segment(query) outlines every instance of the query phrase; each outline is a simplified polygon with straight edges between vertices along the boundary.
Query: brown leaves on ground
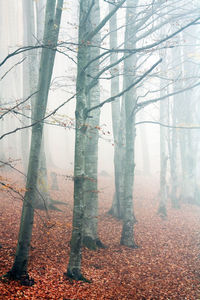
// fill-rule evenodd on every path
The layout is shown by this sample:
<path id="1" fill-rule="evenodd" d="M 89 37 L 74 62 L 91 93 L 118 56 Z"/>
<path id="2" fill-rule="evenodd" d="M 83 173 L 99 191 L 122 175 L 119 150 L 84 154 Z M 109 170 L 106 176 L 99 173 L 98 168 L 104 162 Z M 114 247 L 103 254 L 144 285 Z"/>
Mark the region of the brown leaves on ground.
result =
<path id="1" fill-rule="evenodd" d="M 30 287 L 22 286 L 17 282 L 0 282 L 0 299 L 58 299 L 63 300 L 71 299 L 75 300 L 110 299 L 144 299 L 196 300 L 200 299 L 200 265 L 199 261 L 200 249 L 200 208 L 195 206 L 183 205 L 181 210 L 168 209 L 168 217 L 165 221 L 157 215 L 158 202 L 155 185 L 144 178 L 137 178 L 135 190 L 135 214 L 138 222 L 135 226 L 135 241 L 139 247 L 138 249 L 130 249 L 119 245 L 122 224 L 107 214 L 111 204 L 113 191 L 111 178 L 100 178 L 99 196 L 100 202 L 99 225 L 99 234 L 102 241 L 108 248 L 93 252 L 83 248 L 83 257 L 82 272 L 85 277 L 92 280 L 92 283 L 77 282 L 65 279 L 63 275 L 66 271 L 69 255 L 69 244 L 71 231 L 73 183 L 59 176 L 59 191 L 52 191 L 52 199 L 67 202 L 68 206 L 61 206 L 62 212 L 53 211 L 49 213 L 51 219 L 47 219 L 46 212 L 36 211 L 35 220 L 30 254 L 29 275 L 35 279 L 35 285 Z M 15 253 L 21 210 L 21 201 L 13 198 L 7 191 L 0 194 L 0 245 L 0 271 L 2 275 L 11 268 Z"/>

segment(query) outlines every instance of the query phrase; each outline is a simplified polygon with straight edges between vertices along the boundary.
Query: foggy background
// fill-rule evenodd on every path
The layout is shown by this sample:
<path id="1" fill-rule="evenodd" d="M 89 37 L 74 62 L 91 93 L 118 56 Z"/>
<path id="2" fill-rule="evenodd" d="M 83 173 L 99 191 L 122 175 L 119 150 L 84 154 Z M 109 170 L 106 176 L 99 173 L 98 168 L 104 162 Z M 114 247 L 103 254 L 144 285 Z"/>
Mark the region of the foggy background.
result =
<path id="1" fill-rule="evenodd" d="M 44 129 L 45 135 L 45 144 L 47 156 L 47 164 L 49 164 L 49 156 L 52 161 L 54 166 L 59 168 L 66 172 L 73 172 L 74 146 L 74 122 L 75 98 L 65 105 L 53 116 L 46 120 L 50 125 L 46 124 Z M 75 93 L 76 83 L 76 46 L 74 46 L 74 53 L 69 51 L 69 57 L 59 53 L 56 56 L 48 103 L 47 113 L 53 110 L 68 98 Z M 137 126 L 136 151 L 136 172 L 147 174 L 150 170 L 151 175 L 159 176 L 159 125 L 144 124 Z M 0 27 L 7 29 L 1 31 L 1 44 L 0 59 L 2 60 L 7 54 L 23 45 L 23 9 L 20 1 L 7 0 L 0 3 L 1 8 L 1 12 L 8 12 L 1 14 Z M 111 118 L 111 104 L 106 104 L 101 108 L 101 112 L 99 148 L 99 174 L 103 170 L 113 175 L 113 142 Z M 23 62 L 13 68 L 0 82 L 1 98 L 1 103 L 12 105 L 23 98 L 22 68 Z M 59 41 L 63 40 L 77 43 L 78 25 L 78 1 L 65 1 L 62 18 Z M 20 130 L 18 132 L 4 138 L 1 142 L 6 150 L 5 157 L 10 158 L 21 159 L 20 140 Z M 143 120 L 148 120 L 159 121 L 159 101 L 158 103 L 149 106 L 138 113 L 136 122 Z M 159 77 L 154 77 L 143 81 L 141 85 L 137 88 L 139 96 L 145 94 L 148 89 L 157 90 L 158 92 L 153 94 L 153 97 L 159 96 Z M 19 115 L 11 114 L 1 123 L 1 130 L 3 133 L 23 125 Z M 119 28 L 118 33 L 119 44 L 123 43 L 124 35 L 125 9 L 121 9 L 117 14 Z M 196 45 L 191 50 L 189 59 L 194 62 L 195 68 L 199 68 L 200 57 L 199 52 L 200 48 L 198 35 L 196 35 Z M 22 59 L 22 55 L 17 55 L 7 61 L 0 70 L 1 78 L 11 68 Z M 101 90 L 101 101 L 110 96 L 110 80 L 100 80 Z M 109 41 L 109 34 L 105 39 L 104 36 L 109 32 L 108 23 L 101 32 L 101 37 L 104 38 L 102 46 L 108 47 Z M 104 17 L 108 10 L 108 5 L 105 1 L 101 0 L 101 18 Z M 147 63 L 147 68 L 159 54 L 156 52 Z M 157 38 L 156 33 L 148 38 L 144 43 L 148 43 Z M 199 87 L 192 91 L 193 95 L 199 94 Z M 199 34 L 199 26 L 195 26 L 195 33 Z M 169 43 L 176 43 L 176 37 L 171 39 Z M 191 34 L 190 29 L 185 31 L 186 36 Z M 120 76 L 120 89 L 122 89 L 122 76 Z M 140 1 L 141 7 L 147 3 L 144 1 Z M 186 39 L 183 46 L 188 48 Z M 124 64 L 120 64 L 119 69 L 122 70 Z M 196 5 L 196 1 L 192 1 L 191 5 Z M 173 6 L 179 5 L 177 0 Z M 170 66 L 168 77 L 172 71 Z M 140 41 L 138 46 L 144 42 Z M 66 127 L 62 128 L 64 122 Z M 145 155 L 148 162 L 144 160 Z M 144 143 L 147 144 L 144 150 Z M 29 53 L 24 54 L 28 57 Z"/>

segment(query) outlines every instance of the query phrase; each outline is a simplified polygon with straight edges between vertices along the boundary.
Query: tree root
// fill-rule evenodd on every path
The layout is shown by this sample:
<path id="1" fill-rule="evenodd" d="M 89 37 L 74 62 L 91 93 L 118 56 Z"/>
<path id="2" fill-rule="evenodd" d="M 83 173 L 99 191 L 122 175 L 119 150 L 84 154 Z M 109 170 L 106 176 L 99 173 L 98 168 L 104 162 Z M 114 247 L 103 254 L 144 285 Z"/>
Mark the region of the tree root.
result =
<path id="1" fill-rule="evenodd" d="M 109 211 L 107 213 L 118 220 L 122 220 L 122 217 L 119 213 L 115 212 L 113 208 L 111 207 Z"/>
<path id="2" fill-rule="evenodd" d="M 94 251 L 98 249 L 98 248 L 102 248 L 103 249 L 107 248 L 100 240 L 99 238 L 95 239 L 93 239 L 93 238 L 89 236 L 85 236 L 83 239 L 83 246 L 84 246 L 90 250 L 94 250 Z"/>
<path id="3" fill-rule="evenodd" d="M 136 249 L 140 248 L 140 246 L 139 246 L 133 242 L 128 243 L 121 240 L 120 245 L 125 246 L 129 248 Z"/>
<path id="4" fill-rule="evenodd" d="M 158 209 L 158 212 L 157 212 L 159 216 L 163 219 L 166 219 L 167 217 L 167 213 L 166 206 L 162 205 L 163 206 L 160 205 Z"/>
<path id="5" fill-rule="evenodd" d="M 28 273 L 27 273 L 23 275 L 18 275 L 15 273 L 11 271 L 8 271 L 5 275 L 1 276 L 0 280 L 3 282 L 14 281 L 19 281 L 21 285 L 26 286 L 33 286 L 35 283 L 34 279 L 30 277 L 29 277 Z"/>
<path id="6" fill-rule="evenodd" d="M 56 206 L 54 205 L 61 205 L 60 201 L 51 201 L 50 203 L 45 206 L 43 203 L 39 203 L 34 206 L 35 209 L 44 210 L 49 210 L 58 211 L 62 212 L 63 211 Z M 66 203 L 62 203 L 62 205 L 67 205 Z"/>
<path id="7" fill-rule="evenodd" d="M 99 238 L 97 240 L 96 238 L 96 243 L 97 247 L 103 249 L 107 249 L 108 247 L 104 244 L 103 244 Z"/>
<path id="8" fill-rule="evenodd" d="M 71 280 L 82 281 L 88 283 L 93 283 L 91 282 L 93 281 L 89 280 L 82 275 L 79 271 L 80 270 L 75 269 L 74 268 L 72 272 L 68 270 L 63 274 L 65 278 L 70 280 L 71 278 Z"/>
<path id="9" fill-rule="evenodd" d="M 26 274 L 25 276 L 21 276 L 20 281 L 21 285 L 26 286 L 33 286 L 35 283 L 34 279 L 28 276 L 30 275 Z"/>

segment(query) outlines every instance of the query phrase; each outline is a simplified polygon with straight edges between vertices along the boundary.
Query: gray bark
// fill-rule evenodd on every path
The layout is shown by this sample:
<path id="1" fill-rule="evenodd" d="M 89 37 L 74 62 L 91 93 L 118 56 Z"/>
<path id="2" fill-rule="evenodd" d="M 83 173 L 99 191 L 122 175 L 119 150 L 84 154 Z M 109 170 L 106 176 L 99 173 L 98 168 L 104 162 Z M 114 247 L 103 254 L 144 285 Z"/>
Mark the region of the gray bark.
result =
<path id="1" fill-rule="evenodd" d="M 125 189 L 125 165 L 126 147 L 125 124 L 125 98 L 123 95 L 122 100 L 119 121 L 119 125 L 117 139 L 115 143 L 114 161 L 115 175 L 115 194 L 113 199 L 112 206 L 109 212 L 112 215 L 120 219 L 123 217 L 124 209 L 123 201 L 124 197 Z"/>
<path id="2" fill-rule="evenodd" d="M 24 13 L 24 46 L 29 46 L 37 44 L 37 41 L 42 42 L 44 27 L 45 11 L 44 6 L 46 1 L 42 0 L 38 2 L 34 8 L 34 2 L 25 0 L 23 1 Z M 39 67 L 40 63 L 41 51 L 39 50 L 32 50 L 27 53 L 25 51 L 24 56 L 26 59 L 23 66 L 23 86 L 24 98 L 27 98 L 31 94 L 37 91 L 39 76 Z M 41 145 L 40 159 L 37 186 L 38 193 L 36 193 L 35 208 L 45 209 L 49 208 L 50 204 L 50 199 L 48 191 L 48 185 L 46 163 L 46 158 L 44 146 L 44 140 L 45 136 L 43 133 L 42 146 Z M 28 163 L 29 141 L 29 128 L 21 131 L 22 149 L 22 154 L 25 172 L 27 172 Z M 36 96 L 31 100 L 31 115 L 33 121 L 34 119 L 33 114 Z M 27 104 L 23 108 L 23 114 L 24 114 L 30 117 L 30 108 L 26 110 Z M 22 121 L 24 125 L 29 125 L 29 119 L 25 117 L 22 117 Z"/>
<path id="3" fill-rule="evenodd" d="M 196 132 L 191 130 L 183 130 L 179 133 L 180 143 L 181 165 L 182 169 L 181 188 L 180 196 L 180 200 L 184 202 L 194 203 L 197 201 L 196 196 L 198 197 L 196 193 L 198 189 L 195 172 L 196 173 L 197 158 L 196 143 Z M 178 116 L 179 122 L 185 124 L 189 126 L 195 122 L 196 99 L 194 95 L 193 91 L 187 90 L 183 95 L 181 105 L 181 109 Z M 198 73 L 199 67 L 194 65 L 190 60 L 190 53 L 191 51 L 188 46 L 187 49 L 183 48 L 183 78 L 191 78 L 194 76 L 198 77 Z M 188 40 L 189 44 L 195 44 L 195 41 L 193 37 L 194 32 L 194 28 L 192 28 L 183 33 L 183 38 Z"/>
<path id="4" fill-rule="evenodd" d="M 87 116 L 86 111 L 88 110 L 87 106 L 86 85 L 87 85 L 86 74 L 89 57 L 88 56 L 88 46 L 90 45 L 91 41 L 117 10 L 126 0 L 122 0 L 92 31 L 90 27 L 89 16 L 95 0 L 80 0 L 79 21 L 79 35 L 78 39 L 79 45 L 77 63 L 77 76 L 76 89 L 77 93 L 75 117 L 76 117 L 75 149 L 74 170 L 74 198 L 73 221 L 73 226 L 70 251 L 70 256 L 66 276 L 71 277 L 77 280 L 86 280 L 81 273 L 81 251 L 83 236 L 83 229 L 85 208 L 86 180 L 89 180 L 85 173 L 85 160 L 86 140 L 86 136 L 88 128 L 88 124 L 86 124 L 86 118 Z"/>
<path id="5" fill-rule="evenodd" d="M 23 64 L 23 96 L 25 100 L 31 93 L 35 92 L 37 87 L 36 78 L 35 65 L 36 59 L 36 52 L 37 51 L 33 50 L 28 52 L 24 52 L 23 56 L 25 60 Z M 36 35 L 35 21 L 34 6 L 34 2 L 32 1 L 23 0 L 23 30 L 24 28 L 23 37 L 23 46 L 29 46 L 34 45 L 36 41 L 33 39 Z M 22 155 L 23 164 L 24 168 L 24 173 L 27 174 L 28 163 L 29 149 L 30 147 L 29 142 L 30 144 L 29 128 L 21 131 Z M 31 106 L 29 103 L 25 103 L 22 108 L 22 113 L 26 116 L 22 116 L 22 122 L 24 126 L 29 125 L 30 121 L 27 117 L 30 117 Z"/>
<path id="6" fill-rule="evenodd" d="M 32 93 L 36 92 L 38 80 L 39 59 L 37 55 L 38 53 L 37 49 L 22 53 L 25 60 L 23 64 L 23 94 L 24 100 Z M 37 30 L 35 25 L 35 21 L 37 17 L 35 13 L 35 7 L 33 1 L 29 1 L 23 0 L 23 46 L 33 46 L 36 44 Z M 30 145 L 29 146 L 30 140 L 29 129 L 25 129 L 21 131 L 22 154 L 22 158 L 24 167 L 24 173 L 27 174 L 28 162 L 29 155 Z M 31 100 L 31 106 L 29 103 L 25 103 L 22 107 L 22 123 L 26 126 L 30 124 L 30 120 L 27 118 L 32 117 L 33 119 L 33 115 L 34 97 Z"/>
<path id="7" fill-rule="evenodd" d="M 97 230 L 98 228 L 98 148 L 99 130 L 100 108 L 95 110 L 91 113 L 87 123 L 88 125 L 88 129 L 86 139 L 85 166 L 85 174 L 87 178 L 85 182 L 85 207 L 84 218 L 83 241 L 83 245 L 90 249 L 94 250 L 97 248 L 103 246 L 99 239 Z M 87 107 L 89 108 L 99 104 L 100 102 L 100 92 L 99 81 L 97 78 L 95 86 L 90 89 L 87 93 Z M 99 56 L 100 52 L 100 32 L 98 32 L 91 41 L 91 46 L 88 47 L 88 58 L 90 61 Z M 100 16 L 99 1 L 95 0 L 94 4 L 91 10 L 90 16 L 88 17 L 88 21 L 90 25 L 91 30 L 94 30 L 97 25 L 100 21 Z M 95 62 L 90 65 L 89 71 L 89 75 L 87 81 L 87 85 L 89 85 L 91 81 L 89 78 L 95 78 L 99 72 L 99 61 L 98 58 Z"/>
<path id="8" fill-rule="evenodd" d="M 150 176 L 149 175 L 151 174 L 150 165 L 149 149 L 149 145 L 147 139 L 146 127 L 145 126 L 141 126 L 140 128 L 141 136 L 142 153 L 143 163 L 143 171 L 144 175 Z"/>
<path id="9" fill-rule="evenodd" d="M 78 40 L 79 44 L 77 62 L 77 77 L 76 88 L 77 94 L 75 115 L 76 119 L 75 146 L 74 171 L 74 197 L 73 220 L 73 226 L 70 249 L 70 256 L 66 275 L 75 279 L 80 280 L 84 278 L 81 273 L 81 252 L 83 233 L 83 223 L 85 203 L 84 204 L 85 181 L 86 177 L 85 172 L 85 155 L 86 133 L 87 130 L 85 113 L 84 112 L 87 106 L 86 89 L 86 76 L 83 70 L 88 61 L 87 44 L 86 36 L 89 30 L 89 24 L 87 16 L 91 3 L 91 0 L 80 0 L 79 19 L 79 35 Z"/>
<path id="10" fill-rule="evenodd" d="M 111 106 L 112 110 L 112 123 L 114 142 L 114 164 L 115 186 L 115 192 L 113 200 L 111 209 L 110 209 L 109 213 L 118 218 L 122 218 L 122 206 L 124 178 L 124 171 L 123 173 L 124 168 L 123 164 L 124 160 L 125 151 L 124 143 L 125 145 L 124 126 L 124 109 L 120 108 L 120 101 L 118 98 L 112 102 Z M 113 49 L 117 48 L 118 44 L 117 39 L 117 18 L 116 13 L 110 20 L 110 48 Z M 111 76 L 112 74 L 111 83 L 111 97 L 119 93 L 119 74 L 118 65 L 111 69 Z M 118 59 L 118 53 L 111 53 L 110 60 L 110 64 L 114 64 Z M 110 11 L 114 7 L 110 4 Z"/>
<path id="11" fill-rule="evenodd" d="M 5 147 L 3 139 L 1 142 L 0 153 L 0 159 L 1 161 L 5 161 L 6 163 L 6 157 L 5 152 L 6 154 Z M 0 122 L 0 133 L 1 135 L 4 131 L 4 119 L 2 118 Z M 1 101 L 2 101 L 0 97 L 0 107 L 2 103 Z M 1 89 L 1 84 L 0 87 Z"/>
<path id="12" fill-rule="evenodd" d="M 166 179 L 167 171 L 167 159 L 168 161 L 167 148 L 166 142 L 167 140 L 167 129 L 164 127 L 160 126 L 160 198 L 158 212 L 161 216 L 162 217 L 166 217 L 167 215 L 167 206 L 166 208 L 167 200 L 167 177 Z M 166 124 L 167 124 L 168 109 L 167 102 L 167 98 L 166 101 L 161 101 L 160 104 L 160 122 Z M 160 55 L 164 60 L 162 64 L 161 65 L 161 75 L 164 75 L 166 72 L 166 51 L 160 51 Z M 160 97 L 161 97 L 168 93 L 168 89 L 166 88 L 165 87 L 167 83 L 164 79 L 161 79 L 160 86 Z"/>
<path id="13" fill-rule="evenodd" d="M 170 160 L 171 182 L 171 199 L 172 207 L 176 209 L 180 207 L 179 201 L 178 188 L 178 140 L 177 129 L 173 127 L 171 134 L 171 147 Z M 182 70 L 181 72 L 180 66 L 181 60 L 180 62 L 181 56 L 180 48 L 177 48 L 172 50 L 172 62 L 174 73 L 173 75 L 174 77 L 173 91 L 181 90 L 181 81 L 180 81 Z M 181 95 L 177 95 L 173 97 L 172 112 L 172 126 L 176 126 L 178 122 L 178 116 L 181 105 L 182 100 L 182 96 Z M 179 37 L 176 38 L 179 39 Z"/>
<path id="14" fill-rule="evenodd" d="M 130 247 L 136 247 L 134 240 L 134 225 L 135 219 L 133 211 L 133 190 L 134 170 L 135 166 L 134 157 L 134 153 L 135 151 L 134 146 L 136 134 L 136 130 L 134 125 L 135 121 L 135 116 L 133 112 L 133 109 L 136 102 L 136 93 L 134 89 L 130 89 L 125 95 L 125 117 L 126 121 L 125 126 L 126 143 L 125 166 L 124 186 L 123 209 L 123 225 L 121 237 L 121 244 Z M 135 8 L 131 8 L 132 0 L 127 0 L 126 19 L 126 25 L 127 23 L 125 34 L 125 48 L 135 48 L 135 39 L 136 33 L 133 28 L 132 21 L 136 13 Z M 125 90 L 132 82 L 135 74 L 136 64 L 137 59 L 135 55 L 126 59 L 124 63 L 124 82 Z"/>
<path id="15" fill-rule="evenodd" d="M 14 3 L 11 1 L 1 1 L 0 6 L 0 10 L 1 14 L 0 19 L 0 27 L 7 29 L 1 31 L 0 46 L 0 59 L 3 60 L 7 55 L 8 53 L 14 50 L 21 39 L 21 31 L 20 25 L 16 17 L 20 11 L 20 3 L 16 2 Z M 14 101 L 22 97 L 21 92 L 21 64 L 17 65 L 17 64 L 21 59 L 21 55 L 17 56 L 19 57 L 14 58 L 6 63 L 6 65 L 1 65 L 0 76 L 0 102 L 8 107 L 10 102 Z M 19 148 L 20 143 L 17 134 L 11 137 L 7 137 L 6 141 L 1 141 L 1 146 L 2 152 L 4 146 L 4 154 L 1 158 L 5 160 L 9 158 L 17 158 L 21 149 Z M 1 121 L 0 129 L 2 134 L 9 131 L 18 126 L 18 122 L 16 118 L 11 114 L 7 114 Z M 14 32 L 13 28 L 15 28 L 15 32 Z"/>
<path id="16" fill-rule="evenodd" d="M 42 140 L 43 124 L 40 120 L 44 119 L 46 109 L 48 94 L 54 61 L 55 51 L 45 48 L 42 51 L 39 76 L 38 93 L 35 99 L 34 112 L 33 114 L 34 120 L 38 120 L 38 123 L 32 127 L 31 149 L 30 150 L 28 170 L 27 176 L 26 189 L 23 205 L 20 226 L 17 248 L 14 263 L 10 272 L 8 272 L 8 276 L 19 279 L 27 275 L 28 257 L 31 239 L 33 223 L 34 221 L 34 208 L 35 196 L 38 174 L 40 152 Z M 46 9 L 45 22 L 44 38 L 43 40 L 45 45 L 50 40 L 52 45 L 52 49 L 56 46 L 58 38 L 62 8 L 63 4 L 63 0 L 59 0 L 57 4 L 57 8 L 55 13 L 55 2 L 48 0 Z M 58 26 L 54 26 L 55 23 Z"/>

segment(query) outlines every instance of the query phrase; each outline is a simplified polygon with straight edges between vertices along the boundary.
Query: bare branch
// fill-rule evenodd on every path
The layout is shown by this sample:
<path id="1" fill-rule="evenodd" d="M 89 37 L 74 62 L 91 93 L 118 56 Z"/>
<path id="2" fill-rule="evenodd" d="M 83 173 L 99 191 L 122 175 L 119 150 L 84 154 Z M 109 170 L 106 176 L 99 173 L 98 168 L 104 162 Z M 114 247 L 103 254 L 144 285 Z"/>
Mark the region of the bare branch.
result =
<path id="1" fill-rule="evenodd" d="M 153 69 L 157 67 L 157 65 L 161 63 L 162 61 L 162 59 L 159 60 L 147 71 L 139 78 L 125 89 L 121 92 L 114 96 L 110 97 L 109 98 L 102 102 L 98 105 L 94 106 L 87 110 L 86 111 L 86 117 L 88 117 L 88 113 L 95 109 L 102 107 L 104 104 L 112 102 L 117 98 L 120 97 L 128 91 L 133 87 L 136 85 L 146 77 Z"/>
<path id="2" fill-rule="evenodd" d="M 31 124 L 26 126 L 20 127 L 17 128 L 0 136 L 0 140 L 4 138 L 4 137 L 14 133 L 20 130 L 21 130 L 32 127 L 33 126 L 39 123 L 48 118 L 52 115 L 56 113 L 57 111 L 71 100 L 74 98 L 75 98 L 76 94 L 75 94 L 72 96 L 60 105 L 54 110 L 46 116 L 43 118 L 39 120 L 38 120 Z"/>
<path id="3" fill-rule="evenodd" d="M 95 76 L 91 82 L 86 88 L 86 93 L 88 93 L 90 89 L 94 87 L 97 83 L 99 78 L 103 73 L 112 68 L 116 65 L 117 65 L 124 60 L 125 60 L 133 54 L 131 53 L 132 54 L 125 55 L 113 63 L 109 65 L 104 68 Z"/>
<path id="4" fill-rule="evenodd" d="M 16 168 L 11 165 L 10 163 L 6 162 L 0 160 L 0 162 L 2 165 L 6 165 L 18 172 L 22 175 L 26 177 L 26 175 L 22 172 Z M 1 167 L 1 166 L 0 165 L 0 167 Z"/>
<path id="5" fill-rule="evenodd" d="M 175 92 L 170 93 L 158 98 L 146 101 L 139 103 L 137 103 L 135 108 L 133 109 L 136 109 L 138 111 L 144 107 L 146 107 L 146 106 L 151 104 L 154 103 L 161 101 L 169 97 L 182 93 L 186 91 L 194 88 L 200 85 L 200 82 L 197 83 L 192 86 L 190 86 L 184 89 L 179 90 Z"/>
<path id="6" fill-rule="evenodd" d="M 86 38 L 86 41 L 90 41 L 104 26 L 109 20 L 116 12 L 123 4 L 126 0 L 123 0 L 119 2 L 120 3 L 116 5 L 113 9 L 97 26 L 92 32 L 90 32 Z"/>
<path id="7" fill-rule="evenodd" d="M 200 20 L 200 16 L 195 19 L 171 34 L 166 36 L 166 37 L 158 41 L 143 47 L 132 49 L 125 49 L 127 48 L 121 49 L 105 49 L 105 52 L 101 53 L 100 55 L 96 57 L 92 60 L 88 62 L 88 64 L 84 67 L 84 71 L 85 70 L 95 61 L 110 53 L 114 52 L 119 53 L 130 53 L 134 54 L 138 52 L 141 52 L 149 50 L 158 46 L 164 42 L 165 42 L 178 34 L 187 28 L 193 25 L 196 25 L 198 20 Z M 166 48 L 172 48 L 175 46 L 169 46 L 167 47 L 163 47 Z"/>
<path id="8" fill-rule="evenodd" d="M 1 76 L 0 81 L 11 71 L 14 67 L 24 62 L 26 58 L 26 57 L 22 59 L 11 67 L 8 71 L 6 71 L 2 77 Z"/>
<path id="9" fill-rule="evenodd" d="M 26 102 L 33 96 L 37 93 L 39 92 L 37 91 L 33 93 L 24 100 L 21 102 L 17 104 L 11 108 L 7 110 L 6 109 L 6 113 L 5 111 L 1 116 L 0 114 L 0 120 L 8 113 L 13 111 L 13 110 Z"/>
<path id="10" fill-rule="evenodd" d="M 24 196 L 18 191 L 13 188 L 13 187 L 2 182 L 0 182 L 0 186 L 1 184 L 5 189 L 9 189 L 13 192 L 19 195 L 21 199 L 22 197 L 22 200 L 24 200 Z"/>
<path id="11" fill-rule="evenodd" d="M 151 124 L 158 125 L 164 127 L 170 128 L 181 129 L 200 129 L 200 124 L 198 125 L 192 126 L 194 125 L 188 126 L 184 126 L 186 125 L 180 126 L 174 126 L 166 124 L 156 121 L 139 121 L 141 122 L 137 122 L 134 124 L 135 126 L 143 124 Z"/>

